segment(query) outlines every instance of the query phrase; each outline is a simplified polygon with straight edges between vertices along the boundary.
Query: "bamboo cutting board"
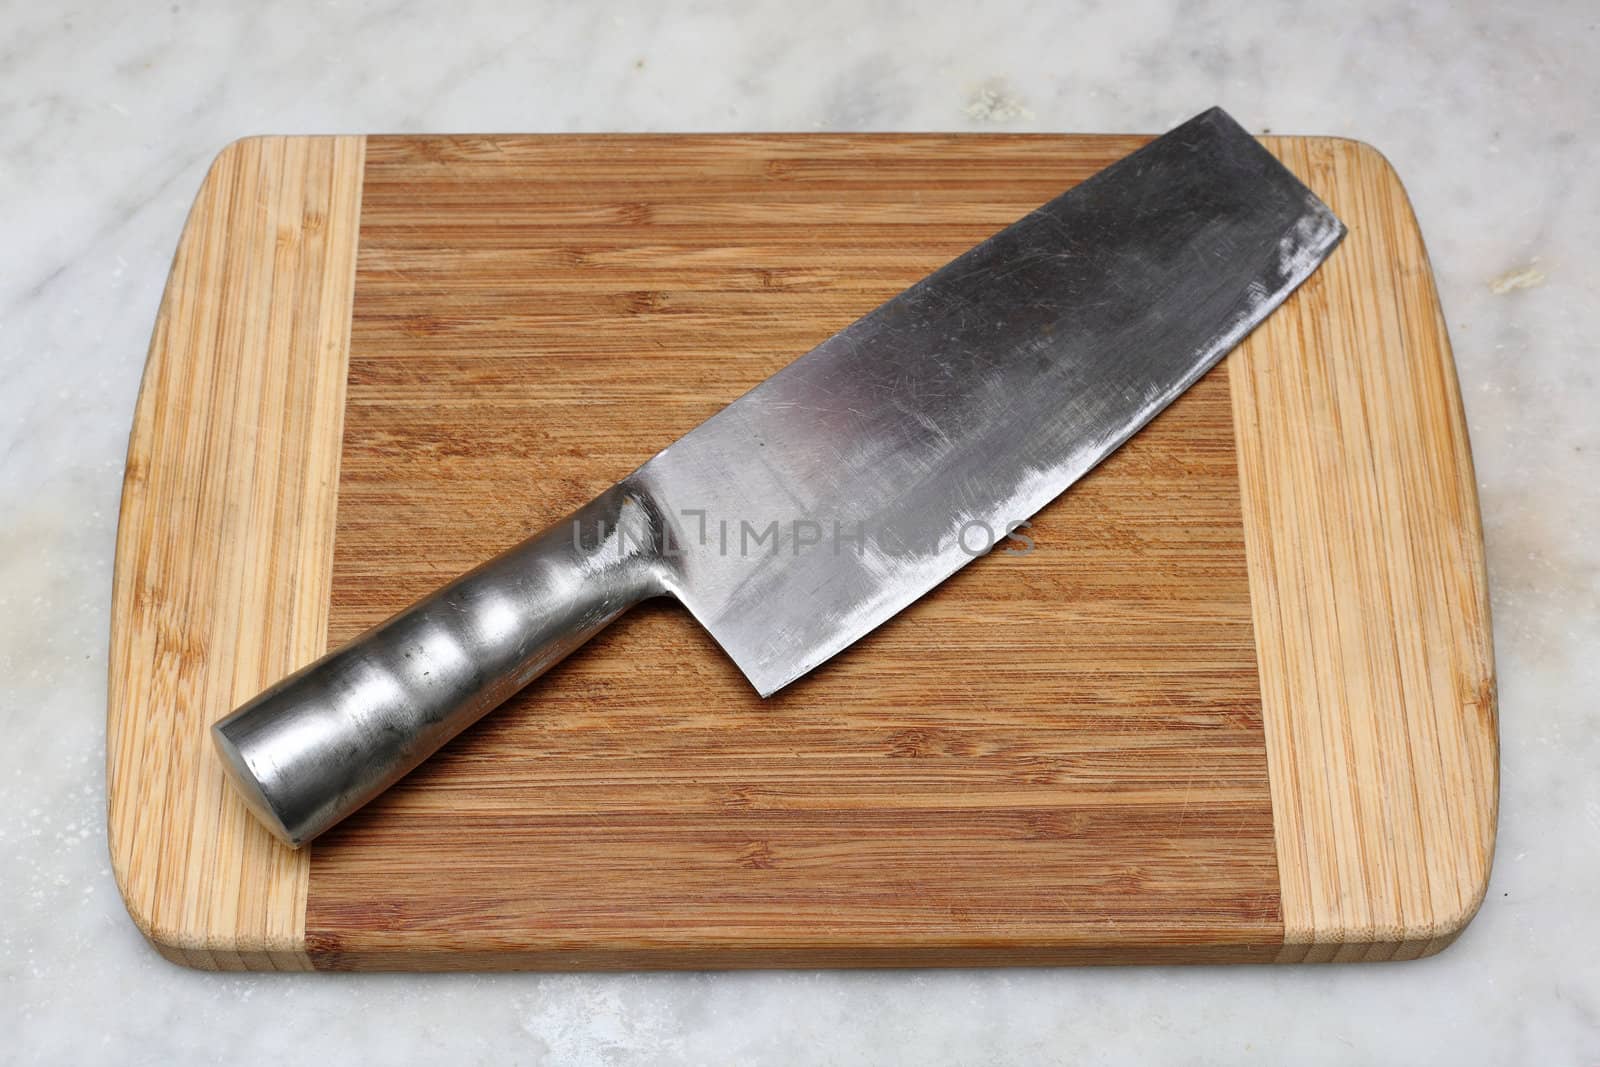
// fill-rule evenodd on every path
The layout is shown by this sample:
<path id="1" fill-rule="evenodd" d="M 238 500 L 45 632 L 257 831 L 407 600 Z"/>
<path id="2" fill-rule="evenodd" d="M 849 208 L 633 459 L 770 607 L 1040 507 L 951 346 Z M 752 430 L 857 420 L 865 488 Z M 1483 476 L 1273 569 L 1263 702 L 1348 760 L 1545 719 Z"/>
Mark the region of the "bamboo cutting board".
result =
<path id="1" fill-rule="evenodd" d="M 619 968 L 1392 959 L 1429 955 L 1455 938 L 1483 899 L 1494 838 L 1498 771 L 1494 674 L 1475 483 L 1448 342 L 1421 239 L 1398 178 L 1370 146 L 1331 138 L 1269 138 L 1266 143 L 1348 223 L 1349 239 L 1286 305 L 1176 405 L 1033 522 L 1030 555 L 990 554 L 806 680 L 763 702 L 688 615 L 666 602 L 635 611 L 360 814 L 300 854 L 277 845 L 226 788 L 205 727 L 260 688 L 589 498 L 725 404 L 882 300 L 1147 139 L 1092 136 L 257 137 L 225 148 L 198 193 L 162 304 L 133 426 L 116 557 L 108 734 L 111 849 L 118 883 L 139 929 L 170 959 L 210 968 Z"/>

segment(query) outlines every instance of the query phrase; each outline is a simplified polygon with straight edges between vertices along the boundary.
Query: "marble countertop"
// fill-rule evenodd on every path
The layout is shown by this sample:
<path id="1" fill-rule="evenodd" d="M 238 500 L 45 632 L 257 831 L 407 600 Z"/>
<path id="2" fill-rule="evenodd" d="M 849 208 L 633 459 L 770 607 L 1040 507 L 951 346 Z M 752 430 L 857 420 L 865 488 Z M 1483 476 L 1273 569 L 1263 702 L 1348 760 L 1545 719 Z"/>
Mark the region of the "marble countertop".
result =
<path id="1" fill-rule="evenodd" d="M 1297 4 L 1256 16 L 1229 2 L 883 4 L 868 18 L 856 2 L 700 4 L 674 16 L 543 2 L 477 9 L 407 3 L 141 4 L 0 5 L 0 704 L 10 742 L 0 749 L 0 964 L 5 1042 L 0 1057 L 76 1063 L 259 1062 L 293 1052 L 336 1063 L 356 1055 L 446 1063 L 909 1062 L 1600 1062 L 1600 665 L 1600 350 L 1600 211 L 1593 189 L 1600 162 L 1600 13 L 1586 0 L 1542 4 L 1539 15 L 1502 2 Z M 123 911 L 108 865 L 104 820 L 104 700 L 111 561 L 126 436 L 150 330 L 176 238 L 207 162 L 240 134 L 405 131 L 971 130 L 1158 131 L 1215 102 L 1256 130 L 1347 135 L 1380 146 L 1407 183 L 1432 253 L 1463 384 L 1486 521 L 1500 684 L 1504 772 L 1499 847 L 1487 905 L 1458 943 L 1433 960 L 1391 966 L 613 975 L 339 976 L 213 975 L 176 968 L 148 949 Z"/>

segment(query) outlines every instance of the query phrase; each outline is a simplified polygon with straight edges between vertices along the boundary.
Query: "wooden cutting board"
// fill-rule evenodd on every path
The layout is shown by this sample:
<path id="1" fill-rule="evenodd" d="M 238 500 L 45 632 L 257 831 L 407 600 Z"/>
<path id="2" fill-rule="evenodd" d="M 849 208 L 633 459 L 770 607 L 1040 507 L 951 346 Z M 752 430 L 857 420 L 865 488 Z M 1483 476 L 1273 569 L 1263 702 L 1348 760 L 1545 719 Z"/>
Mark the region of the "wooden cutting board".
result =
<path id="1" fill-rule="evenodd" d="M 686 613 L 665 602 L 639 609 L 307 852 L 289 852 L 256 826 L 226 787 L 205 727 L 263 686 L 580 503 L 837 329 L 1022 214 L 1139 146 L 1142 136 L 784 136 L 259 137 L 229 145 L 213 165 L 183 233 L 156 328 L 132 431 L 116 558 L 108 732 L 109 826 L 115 874 L 136 924 L 169 959 L 211 968 L 642 968 L 1387 959 L 1426 956 L 1454 939 L 1483 899 L 1495 831 L 1498 765 L 1495 692 L 1479 514 L 1457 383 L 1428 262 L 1401 184 L 1375 149 L 1343 139 L 1273 137 L 1265 142 L 1349 224 L 1350 237 L 1313 278 L 1195 389 L 1033 523 L 1031 555 L 989 555 L 813 675 L 764 703 Z"/>

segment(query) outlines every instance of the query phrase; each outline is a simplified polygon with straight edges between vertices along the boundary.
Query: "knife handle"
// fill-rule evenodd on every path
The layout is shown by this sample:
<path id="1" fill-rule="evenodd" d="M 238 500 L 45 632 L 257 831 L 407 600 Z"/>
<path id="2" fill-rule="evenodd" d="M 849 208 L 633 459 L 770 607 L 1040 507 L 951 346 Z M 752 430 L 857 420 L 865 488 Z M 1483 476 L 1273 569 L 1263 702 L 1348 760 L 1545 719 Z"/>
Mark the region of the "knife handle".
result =
<path id="1" fill-rule="evenodd" d="M 468 573 L 263 692 L 215 724 L 211 730 L 225 768 L 250 808 L 277 837 L 294 848 L 305 844 L 367 803 L 464 729 L 554 665 L 635 603 L 668 590 L 657 509 L 625 480 L 570 516 Z"/>

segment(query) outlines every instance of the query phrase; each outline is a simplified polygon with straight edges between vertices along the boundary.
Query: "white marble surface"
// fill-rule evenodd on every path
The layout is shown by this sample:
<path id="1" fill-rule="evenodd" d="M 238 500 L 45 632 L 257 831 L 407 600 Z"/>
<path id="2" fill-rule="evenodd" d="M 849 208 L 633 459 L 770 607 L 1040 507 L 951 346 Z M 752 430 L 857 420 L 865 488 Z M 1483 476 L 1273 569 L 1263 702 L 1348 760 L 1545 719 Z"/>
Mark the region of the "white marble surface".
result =
<path id="1" fill-rule="evenodd" d="M 1600 1062 L 1600 711 L 1600 468 L 1600 208 L 1594 190 L 1600 167 L 1600 11 L 1591 3 L 1298 3 L 1251 15 L 1235 0 L 896 5 L 699 3 L 674 16 L 572 3 L 517 3 L 500 10 L 412 3 L 144 4 L 0 3 L 0 707 L 8 743 L 0 748 L 0 1060 L 90 1063 L 257 1062 L 295 1051 L 334 1061 L 365 1055 L 452 1063 L 939 1062 Z M 117 899 L 104 843 L 103 711 L 110 569 L 124 443 L 150 328 L 175 240 L 207 161 L 227 140 L 253 132 L 874 129 L 1158 130 L 1215 102 L 1255 129 L 1357 136 L 1383 148 L 1407 181 L 1433 255 L 1465 391 L 1487 528 L 1501 685 L 1504 777 L 1500 845 L 1487 906 L 1456 947 L 1425 963 L 1370 967 L 566 976 L 216 976 L 171 967 L 143 945 Z"/>

